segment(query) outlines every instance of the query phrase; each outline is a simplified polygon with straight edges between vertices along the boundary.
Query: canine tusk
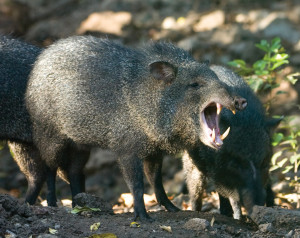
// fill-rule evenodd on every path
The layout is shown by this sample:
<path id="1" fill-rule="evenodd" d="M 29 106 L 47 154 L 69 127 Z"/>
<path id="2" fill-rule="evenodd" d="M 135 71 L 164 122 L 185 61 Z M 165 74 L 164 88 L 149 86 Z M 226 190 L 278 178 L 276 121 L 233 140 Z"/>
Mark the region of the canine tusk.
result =
<path id="1" fill-rule="evenodd" d="M 215 128 L 213 128 L 212 135 L 212 139 L 214 143 L 215 140 Z"/>
<path id="2" fill-rule="evenodd" d="M 233 114 L 236 114 L 236 110 L 234 109 L 231 110 Z"/>
<path id="3" fill-rule="evenodd" d="M 228 136 L 230 129 L 230 127 L 228 127 L 226 131 L 220 136 L 220 139 L 223 140 Z"/>
<path id="4" fill-rule="evenodd" d="M 219 115 L 221 113 L 222 109 L 223 106 L 221 104 L 217 103 L 217 115 Z"/>

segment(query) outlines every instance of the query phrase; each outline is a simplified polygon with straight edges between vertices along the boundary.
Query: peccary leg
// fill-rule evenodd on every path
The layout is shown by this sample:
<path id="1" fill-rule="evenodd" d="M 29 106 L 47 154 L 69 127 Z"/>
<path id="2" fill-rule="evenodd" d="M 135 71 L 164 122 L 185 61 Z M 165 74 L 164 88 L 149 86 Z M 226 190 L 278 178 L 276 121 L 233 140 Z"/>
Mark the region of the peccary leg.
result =
<path id="1" fill-rule="evenodd" d="M 274 206 L 274 194 L 271 187 L 271 185 L 268 181 L 268 184 L 266 186 L 266 206 L 270 207 L 273 206 Z"/>
<path id="2" fill-rule="evenodd" d="M 73 199 L 78 193 L 85 192 L 85 177 L 83 171 L 85 165 L 88 160 L 90 152 L 91 151 L 81 150 L 72 147 L 68 152 L 70 157 L 68 165 L 65 171 L 67 177 L 67 181 L 69 181 L 72 195 Z M 73 201 L 73 207 L 76 205 Z M 66 180 L 65 178 L 62 179 Z"/>
<path id="3" fill-rule="evenodd" d="M 189 192 L 189 195 L 191 200 L 192 210 L 197 211 L 201 211 L 202 207 L 202 201 L 203 193 L 205 189 L 206 185 L 206 177 L 198 170 L 194 170 L 192 174 L 186 175 L 194 178 L 187 179 L 187 183 Z"/>
<path id="4" fill-rule="evenodd" d="M 233 209 L 228 198 L 226 198 L 219 194 L 220 209 L 220 213 L 223 215 L 225 215 L 229 217 L 232 217 L 233 215 Z"/>
<path id="5" fill-rule="evenodd" d="M 30 144 L 13 142 L 9 141 L 8 145 L 12 154 L 20 169 L 25 175 L 27 179 L 28 185 L 27 194 L 26 192 L 25 202 L 31 205 L 35 204 L 37 198 L 43 185 L 46 180 L 46 172 L 47 168 L 45 164 L 41 159 L 38 150 L 34 146 Z"/>
<path id="6" fill-rule="evenodd" d="M 55 207 L 57 206 L 56 189 L 56 169 L 52 169 L 48 168 L 47 171 L 47 185 L 48 189 L 47 194 L 47 202 L 48 206 L 52 206 Z"/>
<path id="7" fill-rule="evenodd" d="M 226 198 L 219 194 L 220 206 L 220 213 L 227 216 L 232 217 L 235 219 L 236 219 L 240 220 L 242 216 L 241 210 L 241 206 L 240 202 L 232 198 L 233 197 Z"/>
<path id="8" fill-rule="evenodd" d="M 204 174 L 195 166 L 188 152 L 185 152 L 182 158 L 183 162 L 183 168 L 185 173 L 187 185 L 189 193 L 190 201 L 191 199 L 192 210 L 197 211 L 201 211 L 202 207 L 202 198 L 206 185 L 206 178 Z"/>
<path id="9" fill-rule="evenodd" d="M 143 221 L 152 221 L 153 219 L 148 215 L 146 211 L 143 197 L 144 193 L 143 174 L 143 163 L 141 159 L 134 155 L 123 155 L 121 159 L 119 156 L 119 163 L 125 180 L 133 196 L 134 200 L 134 219 L 135 221 L 138 217 Z"/>
<path id="10" fill-rule="evenodd" d="M 175 206 L 168 198 L 165 192 L 162 181 L 162 176 L 161 172 L 162 166 L 162 160 L 163 162 L 162 156 L 156 156 L 155 158 L 153 157 L 149 158 L 144 161 L 144 165 L 145 173 L 147 177 L 148 180 L 154 189 L 156 197 L 156 198 L 159 204 L 164 206 L 168 211 L 175 212 L 181 210 Z"/>
<path id="11" fill-rule="evenodd" d="M 231 197 L 229 199 L 233 212 L 233 218 L 239 220 L 242 218 L 241 206 L 240 202 L 236 200 Z"/>
<path id="12" fill-rule="evenodd" d="M 38 141 L 37 139 L 35 142 L 36 143 L 40 153 L 43 161 L 45 161 L 46 166 L 47 170 L 46 172 L 47 178 L 47 185 L 48 189 L 47 194 L 47 200 L 48 206 L 57 206 L 56 191 L 55 184 L 56 186 L 56 175 L 58 167 L 63 166 L 57 162 L 61 160 L 59 159 L 64 156 L 66 149 L 65 143 L 64 143 L 63 139 L 59 138 L 60 137 L 55 138 L 53 137 L 50 139 L 46 137 L 40 137 Z M 37 131 L 37 134 L 44 135 L 48 135 L 46 134 L 42 127 L 38 127 L 39 131 Z"/>

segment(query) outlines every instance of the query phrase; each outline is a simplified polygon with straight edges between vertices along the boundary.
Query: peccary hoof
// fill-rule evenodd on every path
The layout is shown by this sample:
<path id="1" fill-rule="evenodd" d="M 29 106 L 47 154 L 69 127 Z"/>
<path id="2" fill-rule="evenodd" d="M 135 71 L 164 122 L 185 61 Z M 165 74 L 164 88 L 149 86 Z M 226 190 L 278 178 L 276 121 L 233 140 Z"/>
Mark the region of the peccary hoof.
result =
<path id="1" fill-rule="evenodd" d="M 136 221 L 139 219 L 141 222 L 146 222 L 144 223 L 151 222 L 149 223 L 156 221 L 146 213 L 144 214 L 138 214 L 136 212 L 133 220 Z"/>

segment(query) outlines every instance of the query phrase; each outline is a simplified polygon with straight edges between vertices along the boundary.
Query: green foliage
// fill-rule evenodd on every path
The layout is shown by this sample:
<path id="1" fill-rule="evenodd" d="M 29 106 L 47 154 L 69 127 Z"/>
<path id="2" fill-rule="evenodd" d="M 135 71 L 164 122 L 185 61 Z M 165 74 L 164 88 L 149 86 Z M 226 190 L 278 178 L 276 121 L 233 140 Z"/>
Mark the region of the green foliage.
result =
<path id="1" fill-rule="evenodd" d="M 269 92 L 273 89 L 279 86 L 276 79 L 276 70 L 281 66 L 289 63 L 288 59 L 289 55 L 285 51 L 285 49 L 281 46 L 281 42 L 280 38 L 276 37 L 270 43 L 265 40 L 261 40 L 260 44 L 255 44 L 256 47 L 262 50 L 265 54 L 263 58 L 255 62 L 252 66 L 248 66 L 244 60 L 239 59 L 229 62 L 229 65 L 235 68 L 237 73 L 243 76 L 253 90 L 257 93 L 265 92 Z M 295 84 L 297 80 L 296 77 L 300 75 L 298 74 L 287 75 L 286 80 L 294 84 Z M 284 93 L 283 91 L 278 93 Z"/>
<path id="2" fill-rule="evenodd" d="M 271 171 L 281 168 L 283 174 L 290 172 L 294 174 L 293 178 L 285 177 L 290 180 L 290 185 L 295 187 L 297 191 L 300 187 L 300 179 L 297 175 L 298 169 L 300 165 L 300 145 L 299 141 L 300 137 L 300 130 L 299 125 L 293 125 L 292 123 L 295 118 L 289 117 L 284 120 L 282 124 L 281 129 L 285 129 L 287 132 L 287 136 L 282 133 L 275 133 L 273 137 L 273 146 L 277 146 L 280 150 L 272 156 L 272 166 L 270 170 Z M 289 157 L 285 156 L 289 154 Z"/>
<path id="3" fill-rule="evenodd" d="M 279 82 L 277 82 L 278 72 L 279 67 L 288 64 L 288 60 L 289 56 L 281 45 L 281 41 L 280 38 L 276 37 L 270 43 L 265 40 L 261 40 L 260 44 L 255 44 L 256 47 L 265 52 L 265 54 L 262 59 L 256 61 L 252 66 L 248 66 L 245 61 L 239 59 L 229 62 L 229 65 L 235 68 L 236 72 L 243 76 L 250 86 L 256 93 L 265 95 L 267 94 L 271 95 L 272 91 L 280 86 Z M 293 178 L 287 177 L 286 175 L 286 179 L 290 180 L 290 185 L 295 188 L 296 192 L 300 192 L 300 179 L 296 176 L 300 165 L 300 127 L 295 123 L 293 124 L 294 117 L 286 117 L 280 125 L 279 130 L 284 132 L 275 133 L 273 136 L 273 140 L 272 144 L 278 152 L 274 154 L 271 161 L 272 165 L 270 171 L 280 169 L 283 175 L 289 172 L 293 172 Z M 285 76 L 287 77 L 283 78 L 292 84 L 295 84 L 300 75 L 300 73 L 296 73 Z M 271 97 L 266 105 L 267 111 L 270 106 L 273 99 Z M 277 91 L 274 97 L 287 92 L 281 91 Z M 298 201 L 298 208 L 300 205 L 300 201 Z"/>

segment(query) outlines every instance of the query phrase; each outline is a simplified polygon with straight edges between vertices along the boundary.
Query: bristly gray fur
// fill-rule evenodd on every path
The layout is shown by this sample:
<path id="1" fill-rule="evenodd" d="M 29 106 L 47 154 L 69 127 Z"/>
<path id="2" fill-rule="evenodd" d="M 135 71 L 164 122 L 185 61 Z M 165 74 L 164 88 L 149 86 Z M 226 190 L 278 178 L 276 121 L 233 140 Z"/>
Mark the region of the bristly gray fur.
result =
<path id="1" fill-rule="evenodd" d="M 186 52 L 169 43 L 154 43 L 141 49 L 133 49 L 115 43 L 105 39 L 99 39 L 89 36 L 78 36 L 60 40 L 49 47 L 38 57 L 31 74 L 26 95 L 26 104 L 33 123 L 34 140 L 41 154 L 42 158 L 53 171 L 60 167 L 66 170 L 69 178 L 73 195 L 79 192 L 73 184 L 79 184 L 78 173 L 83 173 L 77 165 L 78 161 L 70 159 L 67 152 L 70 147 L 87 148 L 94 146 L 111 149 L 118 154 L 121 168 L 129 187 L 135 198 L 135 213 L 142 218 L 147 218 L 142 196 L 143 192 L 143 161 L 147 161 L 149 172 L 159 173 L 158 177 L 161 177 L 159 164 L 154 155 L 160 158 L 162 152 L 172 153 L 197 146 L 204 137 L 201 129 L 199 116 L 202 109 L 211 101 L 217 101 L 231 109 L 235 107 L 233 97 L 227 88 L 207 65 L 198 63 Z M 164 194 L 163 203 L 168 203 L 165 191 L 159 190 Z M 157 180 L 157 175 L 152 177 Z"/>
<path id="2" fill-rule="evenodd" d="M 0 139 L 25 142 L 31 142 L 32 138 L 31 127 L 29 115 L 26 109 L 24 97 L 27 83 L 27 78 L 37 56 L 41 50 L 37 47 L 25 43 L 5 36 L 0 35 L 0 113 Z"/>
<path id="3" fill-rule="evenodd" d="M 16 39 L 11 38 L 6 36 L 0 35 L 0 122 L 0 139 L 8 141 L 8 145 L 12 153 L 15 160 L 26 177 L 28 182 L 28 187 L 25 201 L 33 205 L 47 176 L 46 173 L 46 165 L 41 159 L 38 151 L 33 142 L 32 133 L 32 127 L 29 115 L 25 105 L 25 93 L 29 74 L 37 57 L 42 50 L 39 48 Z"/>

